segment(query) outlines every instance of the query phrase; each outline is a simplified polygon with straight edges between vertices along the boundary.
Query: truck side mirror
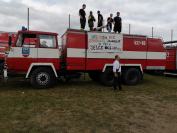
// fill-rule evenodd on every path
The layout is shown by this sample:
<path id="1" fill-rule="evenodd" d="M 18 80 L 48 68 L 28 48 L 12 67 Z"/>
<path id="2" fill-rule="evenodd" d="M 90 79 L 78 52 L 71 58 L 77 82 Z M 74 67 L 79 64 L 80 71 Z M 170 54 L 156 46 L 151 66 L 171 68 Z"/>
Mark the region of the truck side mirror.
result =
<path id="1" fill-rule="evenodd" d="M 9 36 L 8 42 L 9 48 L 12 44 L 12 38 L 13 37 Z"/>

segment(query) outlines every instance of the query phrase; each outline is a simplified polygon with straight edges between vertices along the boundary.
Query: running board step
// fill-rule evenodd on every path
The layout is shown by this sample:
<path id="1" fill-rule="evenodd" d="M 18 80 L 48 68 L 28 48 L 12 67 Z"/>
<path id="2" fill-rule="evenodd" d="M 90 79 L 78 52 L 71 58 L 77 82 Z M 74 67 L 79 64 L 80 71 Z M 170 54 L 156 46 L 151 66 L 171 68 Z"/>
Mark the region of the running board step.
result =
<path id="1" fill-rule="evenodd" d="M 165 72 L 164 75 L 168 75 L 177 76 L 177 73 L 171 73 Z"/>

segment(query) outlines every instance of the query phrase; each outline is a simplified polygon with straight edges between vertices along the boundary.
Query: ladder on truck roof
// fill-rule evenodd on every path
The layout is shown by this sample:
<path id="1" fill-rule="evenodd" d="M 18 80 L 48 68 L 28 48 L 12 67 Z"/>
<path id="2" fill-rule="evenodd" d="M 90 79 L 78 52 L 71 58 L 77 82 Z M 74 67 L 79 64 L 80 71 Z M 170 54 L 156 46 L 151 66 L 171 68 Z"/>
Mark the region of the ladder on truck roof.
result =
<path id="1" fill-rule="evenodd" d="M 165 44 L 170 44 L 177 43 L 177 40 L 173 41 L 169 41 L 163 43 Z"/>
<path id="2" fill-rule="evenodd" d="M 166 45 L 165 46 L 166 49 L 177 48 L 177 40 L 173 41 L 169 41 L 165 42 L 162 43 Z M 176 44 L 176 45 L 175 46 L 175 44 Z"/>

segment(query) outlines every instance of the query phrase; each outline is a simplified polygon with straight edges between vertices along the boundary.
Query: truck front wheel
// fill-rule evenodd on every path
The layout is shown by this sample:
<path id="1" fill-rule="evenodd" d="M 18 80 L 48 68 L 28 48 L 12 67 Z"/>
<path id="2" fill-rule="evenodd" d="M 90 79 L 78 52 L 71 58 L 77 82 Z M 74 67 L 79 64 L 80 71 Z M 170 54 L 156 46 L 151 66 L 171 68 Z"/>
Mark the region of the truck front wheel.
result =
<path id="1" fill-rule="evenodd" d="M 30 79 L 30 81 L 33 87 L 34 86 L 36 88 L 40 88 L 40 89 L 44 88 L 48 88 L 52 86 L 53 85 L 56 78 L 55 78 L 54 74 L 51 70 L 50 68 L 44 68 L 40 67 L 42 68 L 38 68 L 32 72 Z"/>
<path id="2" fill-rule="evenodd" d="M 123 74 L 123 80 L 125 84 L 130 85 L 134 85 L 138 84 L 141 80 L 142 79 L 142 75 L 139 69 L 135 68 L 128 68 L 130 69 L 126 69 Z"/>

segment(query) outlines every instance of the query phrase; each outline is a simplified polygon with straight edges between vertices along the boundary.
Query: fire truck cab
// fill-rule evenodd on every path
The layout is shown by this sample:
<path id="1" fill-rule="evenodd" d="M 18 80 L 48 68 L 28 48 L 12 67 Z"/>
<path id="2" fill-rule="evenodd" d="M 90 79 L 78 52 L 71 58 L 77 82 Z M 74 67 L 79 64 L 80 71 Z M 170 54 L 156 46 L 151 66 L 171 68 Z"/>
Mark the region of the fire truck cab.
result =
<path id="1" fill-rule="evenodd" d="M 25 75 L 26 78 L 30 78 L 31 84 L 38 87 L 49 87 L 58 75 L 57 73 L 60 69 L 60 52 L 58 48 L 58 44 L 57 35 L 59 34 L 46 32 L 32 31 L 19 31 L 16 36 L 14 43 L 10 46 L 10 50 L 5 60 L 5 64 L 7 64 L 8 69 L 8 75 Z"/>

